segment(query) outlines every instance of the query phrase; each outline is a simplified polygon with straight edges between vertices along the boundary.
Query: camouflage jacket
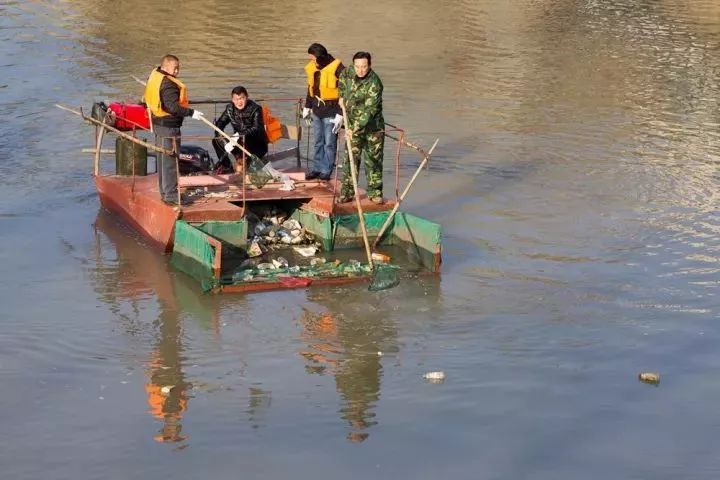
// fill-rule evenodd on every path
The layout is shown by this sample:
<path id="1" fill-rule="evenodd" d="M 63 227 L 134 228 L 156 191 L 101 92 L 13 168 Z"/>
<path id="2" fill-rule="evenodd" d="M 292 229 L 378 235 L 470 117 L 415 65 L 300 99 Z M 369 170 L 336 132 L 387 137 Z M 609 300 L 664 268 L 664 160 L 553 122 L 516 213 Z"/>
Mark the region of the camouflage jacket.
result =
<path id="1" fill-rule="evenodd" d="M 363 79 L 358 79 L 353 66 L 348 66 L 342 73 L 339 79 L 339 92 L 344 101 L 348 117 L 346 124 L 354 131 L 376 131 L 384 129 L 384 120 L 382 112 L 382 99 L 383 85 L 378 75 L 371 69 Z"/>

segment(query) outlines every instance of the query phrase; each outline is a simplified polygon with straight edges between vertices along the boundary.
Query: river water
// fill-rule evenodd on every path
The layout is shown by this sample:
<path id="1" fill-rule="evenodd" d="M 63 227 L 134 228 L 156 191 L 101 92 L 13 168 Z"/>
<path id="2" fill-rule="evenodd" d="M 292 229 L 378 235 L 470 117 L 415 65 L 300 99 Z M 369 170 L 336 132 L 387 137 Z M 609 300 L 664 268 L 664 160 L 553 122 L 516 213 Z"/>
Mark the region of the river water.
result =
<path id="1" fill-rule="evenodd" d="M 718 478 L 718 414 L 720 223 L 718 212 L 720 9 L 712 0 L 548 0 L 337 3 L 321 0 L 313 7 L 282 2 L 38 1 L 0 1 L 0 327 L 0 477 L 16 479 L 232 478 L 646 478 Z M 386 119 L 405 128 L 411 140 L 425 146 L 440 138 L 431 167 L 421 175 L 403 208 L 443 225 L 444 264 L 441 277 L 402 282 L 396 289 L 371 294 L 362 285 L 242 295 L 208 296 L 128 228 L 100 209 L 91 177 L 91 130 L 54 103 L 89 107 L 95 99 L 134 100 L 142 91 L 130 75 L 145 77 L 165 52 L 178 54 L 191 97 L 226 97 L 233 85 L 244 84 L 252 96 L 301 97 L 307 45 L 316 40 L 347 62 L 356 50 L 368 50 L 383 81 Z M 418 158 L 403 153 L 402 182 L 411 176 Z M 658 387 L 639 383 L 641 370 L 661 373 Z M 426 383 L 421 375 L 436 369 L 447 373 L 443 384 Z M 187 120 L 185 134 L 208 134 L 198 122 Z"/>

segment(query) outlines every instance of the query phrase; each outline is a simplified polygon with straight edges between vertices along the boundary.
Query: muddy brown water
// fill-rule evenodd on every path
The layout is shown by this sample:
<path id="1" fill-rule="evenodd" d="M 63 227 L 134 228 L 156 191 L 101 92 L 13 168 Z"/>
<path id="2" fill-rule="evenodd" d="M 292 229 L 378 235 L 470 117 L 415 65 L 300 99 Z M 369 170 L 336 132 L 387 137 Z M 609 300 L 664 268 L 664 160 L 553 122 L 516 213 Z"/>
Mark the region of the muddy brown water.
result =
<path id="1" fill-rule="evenodd" d="M 720 9 L 715 1 L 548 0 L 333 3 L 238 2 L 78 1 L 70 2 L 0 2 L 0 326 L 0 476 L 13 479 L 178 478 L 537 478 L 717 478 L 720 466 L 717 453 L 719 340 L 718 96 Z M 368 50 L 385 85 L 385 118 L 407 129 L 409 138 L 426 147 L 440 137 L 433 162 L 410 193 L 405 209 L 444 225 L 443 276 L 404 282 L 393 290 L 369 294 L 362 285 L 230 296 L 207 296 L 131 231 L 100 210 L 91 179 L 90 132 L 77 119 L 53 107 L 58 102 L 89 108 L 94 99 L 137 99 L 141 88 L 129 76 L 145 77 L 162 53 L 177 53 L 192 97 L 223 97 L 241 83 L 255 96 L 292 97 L 302 95 L 306 47 L 317 40 L 346 62 L 356 50 Z M 637 382 L 641 371 L 660 372 L 663 382 L 656 387 Z M 411 152 L 403 154 L 402 180 L 412 175 L 417 159 Z M 445 382 L 430 385 L 421 376 L 428 371 L 445 371 Z M 187 120 L 186 135 L 208 134 L 199 123 Z M 386 164 L 386 195 L 393 194 L 392 165 Z"/>

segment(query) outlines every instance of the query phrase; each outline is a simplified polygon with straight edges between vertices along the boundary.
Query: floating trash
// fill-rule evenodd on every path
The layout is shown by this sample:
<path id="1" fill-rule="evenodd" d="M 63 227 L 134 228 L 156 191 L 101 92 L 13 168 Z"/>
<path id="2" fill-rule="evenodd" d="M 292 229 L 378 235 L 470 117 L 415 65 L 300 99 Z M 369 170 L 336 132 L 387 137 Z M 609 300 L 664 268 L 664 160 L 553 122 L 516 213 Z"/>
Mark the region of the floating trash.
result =
<path id="1" fill-rule="evenodd" d="M 638 374 L 638 378 L 641 382 L 654 385 L 658 385 L 660 381 L 660 374 L 658 373 L 647 372 L 643 372 Z"/>
<path id="2" fill-rule="evenodd" d="M 445 373 L 442 371 L 431 371 L 433 372 L 428 372 L 423 375 L 423 378 L 432 383 L 440 383 L 444 381 L 445 379 Z"/>

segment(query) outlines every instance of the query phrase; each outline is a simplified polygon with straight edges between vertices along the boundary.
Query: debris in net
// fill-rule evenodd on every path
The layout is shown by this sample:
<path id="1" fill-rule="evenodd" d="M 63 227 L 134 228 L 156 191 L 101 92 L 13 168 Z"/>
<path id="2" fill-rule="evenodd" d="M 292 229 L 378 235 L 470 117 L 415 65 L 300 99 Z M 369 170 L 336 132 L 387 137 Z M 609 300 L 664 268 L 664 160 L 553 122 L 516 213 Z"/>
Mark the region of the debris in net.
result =
<path id="1" fill-rule="evenodd" d="M 313 278 L 323 278 L 344 277 L 358 275 L 366 275 L 372 272 L 370 265 L 357 262 L 344 263 L 338 260 L 328 262 L 324 259 L 311 259 L 311 265 L 296 265 L 277 268 L 276 264 L 267 262 L 258 264 L 254 267 L 249 265 L 245 268 L 240 268 L 236 270 L 232 277 L 232 281 L 245 281 L 249 280 L 258 281 L 277 281 L 284 275 L 291 274 L 298 277 Z"/>
<path id="2" fill-rule="evenodd" d="M 161 387 L 161 393 L 168 395 L 174 386 L 175 385 L 169 385 Z"/>
<path id="3" fill-rule="evenodd" d="M 288 268 L 288 261 L 283 257 L 277 257 L 276 259 L 272 259 L 272 263 L 276 269 L 283 269 Z"/>
<path id="4" fill-rule="evenodd" d="M 658 373 L 646 372 L 642 372 L 638 374 L 638 378 L 641 382 L 654 385 L 658 385 L 660 381 L 660 374 Z"/>
<path id="5" fill-rule="evenodd" d="M 433 383 L 441 383 L 444 381 L 445 377 L 445 373 L 442 371 L 435 371 L 431 372 L 428 372 L 423 375 L 423 378 L 427 380 L 428 382 Z"/>

